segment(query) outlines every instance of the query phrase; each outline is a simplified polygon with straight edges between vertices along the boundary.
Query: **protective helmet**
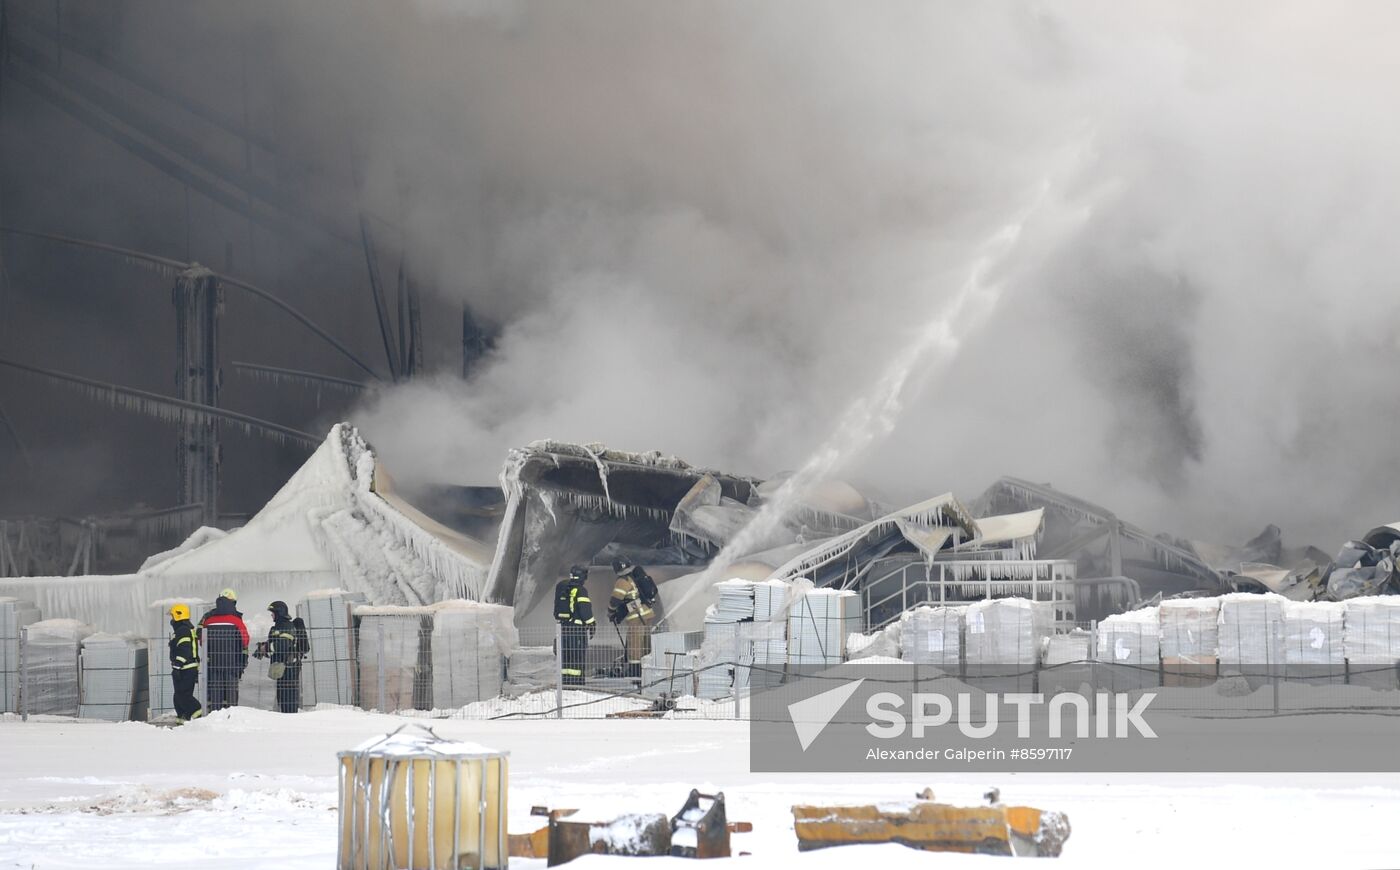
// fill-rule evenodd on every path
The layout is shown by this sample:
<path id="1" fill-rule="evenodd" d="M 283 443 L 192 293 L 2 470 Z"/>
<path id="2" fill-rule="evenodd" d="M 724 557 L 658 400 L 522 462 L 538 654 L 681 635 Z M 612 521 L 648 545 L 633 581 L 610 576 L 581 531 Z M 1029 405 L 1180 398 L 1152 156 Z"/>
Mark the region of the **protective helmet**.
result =
<path id="1" fill-rule="evenodd" d="M 219 597 L 228 599 L 232 601 L 237 601 L 237 594 L 232 588 L 225 588 L 219 595 Z"/>
<path id="2" fill-rule="evenodd" d="M 569 578 L 572 580 L 584 581 L 587 579 L 589 572 L 587 567 L 582 565 L 575 565 L 570 569 Z"/>
<path id="3" fill-rule="evenodd" d="M 267 608 L 270 611 L 276 616 L 286 617 L 288 614 L 288 607 L 285 602 L 278 600 L 270 603 Z"/>
<path id="4" fill-rule="evenodd" d="M 613 560 L 612 565 L 614 573 L 620 576 L 630 572 L 634 566 L 630 560 L 624 557 L 620 557 Z"/>
<path id="5" fill-rule="evenodd" d="M 173 604 L 169 611 L 172 620 L 177 621 L 186 620 L 190 618 L 190 610 L 188 606 L 184 604 Z"/>

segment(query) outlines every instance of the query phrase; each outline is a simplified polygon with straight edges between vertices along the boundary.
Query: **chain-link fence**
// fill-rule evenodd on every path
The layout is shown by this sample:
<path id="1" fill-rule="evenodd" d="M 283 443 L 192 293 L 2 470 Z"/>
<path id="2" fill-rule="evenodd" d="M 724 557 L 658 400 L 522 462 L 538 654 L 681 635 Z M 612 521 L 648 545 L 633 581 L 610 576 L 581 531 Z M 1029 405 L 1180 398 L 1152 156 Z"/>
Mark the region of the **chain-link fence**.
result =
<path id="1" fill-rule="evenodd" d="M 476 719 L 545 718 L 741 718 L 749 715 L 750 696 L 863 654 L 869 662 L 918 664 L 912 680 L 956 679 L 979 691 L 1135 695 L 1152 691 L 1155 709 L 1193 716 L 1249 716 L 1349 710 L 1400 711 L 1400 607 L 1295 604 L 1262 596 L 1177 602 L 1057 632 L 1009 604 L 917 610 L 857 650 L 850 637 L 861 625 L 834 596 L 809 595 L 791 607 L 758 606 L 754 616 L 730 621 L 719 605 L 698 631 L 680 632 L 636 620 L 519 628 L 488 608 L 369 608 L 347 599 L 302 609 L 309 648 L 280 662 L 243 653 L 220 655 L 202 638 L 202 659 L 192 678 L 171 669 L 169 621 L 157 620 L 144 642 L 99 635 L 64 619 L 0 630 L 0 713 L 164 720 L 178 713 L 177 693 L 208 711 L 227 705 L 293 712 L 323 705 L 341 705 L 413 716 Z"/>

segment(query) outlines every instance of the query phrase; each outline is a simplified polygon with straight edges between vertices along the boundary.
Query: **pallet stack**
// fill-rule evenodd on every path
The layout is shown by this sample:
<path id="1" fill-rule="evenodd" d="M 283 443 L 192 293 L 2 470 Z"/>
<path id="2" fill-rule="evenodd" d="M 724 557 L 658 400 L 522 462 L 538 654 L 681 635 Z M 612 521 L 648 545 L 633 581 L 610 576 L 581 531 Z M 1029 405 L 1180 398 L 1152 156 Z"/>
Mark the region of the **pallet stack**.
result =
<path id="1" fill-rule="evenodd" d="M 1219 657 L 1219 635 L 1220 601 L 1218 597 L 1165 600 L 1159 606 L 1160 653 L 1162 658 L 1163 682 L 1164 687 L 1196 688 L 1210 684 L 1216 680 Z"/>
<path id="2" fill-rule="evenodd" d="M 0 713 L 20 712 L 20 640 L 21 630 L 41 619 L 40 611 L 31 602 L 11 597 L 0 597 Z"/>
<path id="3" fill-rule="evenodd" d="M 33 715 L 77 716 L 79 706 L 80 666 L 80 651 L 83 640 L 95 633 L 92 627 L 73 619 L 51 619 L 33 623 L 27 627 L 24 660 L 23 677 L 27 712 Z"/>
<path id="4" fill-rule="evenodd" d="M 900 633 L 901 657 L 904 661 L 919 665 L 933 665 L 948 674 L 957 675 L 961 670 L 963 625 L 966 607 L 921 606 L 903 615 Z"/>
<path id="5" fill-rule="evenodd" d="M 1282 676 L 1284 661 L 1282 630 L 1284 597 L 1274 594 L 1231 593 L 1220 597 L 1219 641 L 1221 674 L 1232 672 L 1243 675 L 1252 689 L 1257 689 Z"/>
<path id="6" fill-rule="evenodd" d="M 80 653 L 81 675 L 78 718 L 114 721 L 144 721 L 147 717 L 148 695 L 148 647 L 145 639 L 124 635 L 100 633 L 91 635 L 83 640 Z"/>
<path id="7" fill-rule="evenodd" d="M 1397 664 L 1400 660 L 1400 596 L 1369 596 L 1345 601 L 1344 630 L 1344 650 L 1350 683 L 1382 690 L 1395 690 L 1400 687 L 1397 683 Z"/>
<path id="8" fill-rule="evenodd" d="M 1094 658 L 1098 666 L 1095 670 L 1099 688 L 1115 693 L 1126 692 L 1160 686 L 1162 682 L 1160 667 L 1160 614 L 1156 606 L 1108 616 L 1099 623 Z"/>
<path id="9" fill-rule="evenodd" d="M 513 623 L 513 612 L 510 607 L 465 601 L 452 601 L 434 605 L 431 642 L 432 672 L 432 708 L 455 709 L 467 704 L 500 696 L 503 690 L 505 658 L 516 645 L 517 637 Z"/>
<path id="10" fill-rule="evenodd" d="M 1030 692 L 1034 690 L 1036 668 L 1045 639 L 1053 634 L 1054 618 L 1052 606 L 1049 602 L 1011 598 L 976 601 L 966 608 L 964 626 L 965 673 L 969 682 L 987 692 Z"/>
<path id="11" fill-rule="evenodd" d="M 430 607 L 361 606 L 354 609 L 354 615 L 359 621 L 359 699 L 361 708 L 386 712 L 409 709 L 431 709 L 431 680 L 433 611 Z"/>
<path id="12" fill-rule="evenodd" d="M 861 632 L 863 619 L 858 595 L 852 591 L 829 589 L 816 589 L 809 591 L 794 603 L 788 614 L 787 629 L 788 664 L 797 667 L 828 667 L 843 663 L 846 655 L 846 641 L 850 634 Z"/>
<path id="13" fill-rule="evenodd" d="M 296 607 L 296 615 L 303 619 L 306 626 L 309 651 L 302 663 L 302 706 L 314 706 L 318 704 L 353 705 L 356 700 L 356 645 L 353 609 L 366 601 L 363 593 L 332 589 L 310 592 Z"/>

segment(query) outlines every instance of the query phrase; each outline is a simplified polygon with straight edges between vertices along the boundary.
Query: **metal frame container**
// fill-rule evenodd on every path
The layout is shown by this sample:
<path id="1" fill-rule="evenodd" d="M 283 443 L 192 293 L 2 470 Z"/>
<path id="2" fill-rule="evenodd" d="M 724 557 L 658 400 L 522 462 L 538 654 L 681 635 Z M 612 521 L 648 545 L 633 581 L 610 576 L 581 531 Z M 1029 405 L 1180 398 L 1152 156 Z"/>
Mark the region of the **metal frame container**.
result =
<path id="1" fill-rule="evenodd" d="M 504 870 L 508 867 L 507 808 L 508 752 L 462 752 L 424 726 L 404 726 L 372 744 L 338 754 L 340 832 L 337 865 L 340 870 L 466 870 Z M 409 727 L 422 732 L 395 742 L 394 738 Z"/>

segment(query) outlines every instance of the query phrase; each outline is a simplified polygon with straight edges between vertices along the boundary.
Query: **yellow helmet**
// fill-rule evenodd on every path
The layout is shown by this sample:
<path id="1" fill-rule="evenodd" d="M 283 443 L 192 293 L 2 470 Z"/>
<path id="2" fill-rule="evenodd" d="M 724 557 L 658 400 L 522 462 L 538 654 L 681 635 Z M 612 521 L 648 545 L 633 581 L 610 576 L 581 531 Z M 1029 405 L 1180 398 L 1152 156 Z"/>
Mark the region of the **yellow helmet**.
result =
<path id="1" fill-rule="evenodd" d="M 176 604 L 170 607 L 170 615 L 173 621 L 182 621 L 190 618 L 190 610 L 188 606 L 184 604 Z"/>
<path id="2" fill-rule="evenodd" d="M 222 590 L 219 597 L 225 598 L 233 601 L 237 600 L 236 592 L 230 588 Z"/>

